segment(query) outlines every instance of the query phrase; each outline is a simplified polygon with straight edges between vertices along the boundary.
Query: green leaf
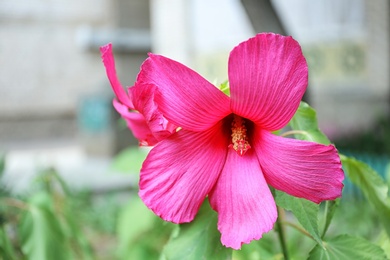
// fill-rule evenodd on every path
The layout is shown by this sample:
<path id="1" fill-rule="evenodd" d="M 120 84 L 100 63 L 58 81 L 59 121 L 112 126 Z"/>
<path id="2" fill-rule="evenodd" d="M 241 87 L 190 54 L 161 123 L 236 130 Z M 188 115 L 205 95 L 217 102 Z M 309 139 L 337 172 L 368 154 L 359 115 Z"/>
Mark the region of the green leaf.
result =
<path id="1" fill-rule="evenodd" d="M 68 186 L 59 174 L 56 169 L 52 168 L 53 167 L 49 167 L 39 171 L 36 179 L 36 183 L 46 190 L 48 193 L 53 194 L 58 193 L 58 188 L 60 187 L 65 194 L 65 195 L 69 196 L 72 194 Z"/>
<path id="2" fill-rule="evenodd" d="M 0 152 L 0 177 L 1 177 L 5 169 L 5 154 L 4 154 Z"/>
<path id="3" fill-rule="evenodd" d="M 28 209 L 22 217 L 19 230 L 20 234 L 22 251 L 27 257 L 27 258 L 32 260 L 51 259 L 61 260 L 64 259 L 69 259 L 69 253 L 65 245 L 65 238 L 60 225 L 52 209 L 52 201 L 50 195 L 45 192 L 41 192 L 34 195 L 29 201 Z"/>
<path id="4" fill-rule="evenodd" d="M 0 227 L 0 259 L 7 259 L 12 260 L 16 259 L 15 253 L 11 243 L 6 232 L 3 227 Z"/>
<path id="5" fill-rule="evenodd" d="M 378 239 L 378 240 L 377 244 L 381 246 L 385 253 L 387 258 L 385 259 L 390 259 L 390 239 L 388 235 L 383 231 L 382 231 Z"/>
<path id="6" fill-rule="evenodd" d="M 318 223 L 318 219 L 319 205 L 308 200 L 291 196 L 279 190 L 275 190 L 275 200 L 278 206 L 283 208 L 292 212 L 302 226 L 313 238 L 317 243 L 321 245 L 322 241 L 319 234 Z"/>
<path id="7" fill-rule="evenodd" d="M 322 238 L 324 237 L 329 227 L 334 214 L 340 203 L 340 199 L 335 199 L 337 200 L 330 201 L 326 201 L 325 206 L 325 221 L 321 237 Z"/>
<path id="8" fill-rule="evenodd" d="M 319 143 L 324 144 L 330 144 L 330 142 L 326 135 L 321 132 L 318 126 L 316 111 L 312 108 L 305 102 L 301 102 L 299 107 L 295 114 L 289 123 L 290 127 L 294 130 L 302 131 L 302 133 L 298 133 L 294 135 L 297 139 L 310 141 Z"/>
<path id="9" fill-rule="evenodd" d="M 260 259 L 278 259 L 277 256 L 279 252 L 279 248 L 277 243 L 275 243 L 274 236 L 275 234 L 271 232 L 263 234 L 261 239 L 257 241 L 253 241 L 248 244 L 243 244 L 241 250 L 233 250 L 233 260 L 240 260 L 253 259 L 251 260 Z"/>
<path id="10" fill-rule="evenodd" d="M 388 163 L 385 170 L 385 177 L 388 185 L 390 188 L 390 163 Z"/>
<path id="11" fill-rule="evenodd" d="M 386 259 L 384 251 L 378 246 L 362 238 L 345 235 L 341 235 L 323 242 L 325 248 L 323 248 L 318 245 L 310 252 L 309 259 L 312 260 L 320 260 L 325 259 L 330 260 L 337 259 L 350 260 L 354 260 L 358 259 L 361 260 L 368 259 L 366 260 L 377 259 Z"/>
<path id="12" fill-rule="evenodd" d="M 216 212 L 212 210 L 207 199 L 206 199 L 199 211 L 195 219 L 191 223 L 185 224 L 181 224 L 179 232 L 173 234 L 170 240 L 164 249 L 163 254 L 163 259 L 175 260 L 190 259 L 211 259 L 215 260 L 222 259 L 231 259 L 232 255 L 232 250 L 223 246 L 220 241 L 220 234 L 217 228 L 217 216 Z"/>
<path id="13" fill-rule="evenodd" d="M 141 252 L 137 252 L 138 248 L 135 247 L 138 239 L 153 228 L 155 222 L 158 217 L 151 211 L 146 207 L 138 196 L 134 196 L 128 204 L 123 208 L 119 214 L 118 218 L 117 231 L 117 235 L 119 244 L 118 248 L 118 252 L 122 259 L 137 259 L 137 257 L 141 257 Z"/>
<path id="14" fill-rule="evenodd" d="M 375 208 L 377 215 L 381 221 L 388 235 L 390 236 L 390 223 L 389 219 L 390 215 L 390 201 L 388 195 L 388 186 L 380 176 L 379 174 L 366 164 L 362 162 L 352 158 L 340 155 L 344 170 L 351 181 L 354 184 L 361 190 L 371 205 Z"/>
<path id="15" fill-rule="evenodd" d="M 219 87 L 220 90 L 228 96 L 230 96 L 230 89 L 229 82 L 227 79 L 226 81 L 222 83 Z"/>
<path id="16" fill-rule="evenodd" d="M 75 208 L 70 206 L 69 201 L 66 201 L 64 207 L 62 226 L 64 230 L 64 234 L 66 235 L 66 239 L 69 243 L 72 251 L 73 257 L 71 258 L 76 259 L 90 260 L 94 259 L 92 250 L 91 246 L 84 233 L 83 234 L 82 223 L 79 219 L 80 215 L 75 212 Z"/>
<path id="17" fill-rule="evenodd" d="M 132 173 L 138 175 L 142 166 L 142 164 L 146 157 L 149 151 L 145 148 L 133 147 L 128 148 L 123 150 L 115 156 L 111 165 L 111 169 L 114 171 L 124 173 Z"/>

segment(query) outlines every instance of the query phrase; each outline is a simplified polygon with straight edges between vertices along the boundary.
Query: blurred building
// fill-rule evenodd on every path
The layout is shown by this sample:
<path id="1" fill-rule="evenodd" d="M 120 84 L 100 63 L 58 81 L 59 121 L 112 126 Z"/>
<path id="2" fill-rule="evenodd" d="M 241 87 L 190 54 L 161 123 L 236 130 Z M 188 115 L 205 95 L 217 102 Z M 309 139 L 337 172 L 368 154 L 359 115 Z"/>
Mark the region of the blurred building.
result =
<path id="1" fill-rule="evenodd" d="M 256 31 L 272 30 L 275 20 L 270 18 L 259 23 L 265 27 L 253 27 L 253 18 L 256 14 L 256 9 L 249 15 L 243 4 L 245 0 L 188 0 L 89 0 L 85 1 L 65 0 L 1 0 L 0 6 L 0 146 L 4 149 L 16 143 L 22 146 L 34 140 L 39 144 L 46 140 L 72 142 L 83 145 L 92 151 L 103 154 L 111 154 L 131 136 L 127 131 L 117 131 L 117 123 L 111 108 L 112 95 L 98 51 L 99 46 L 113 41 L 119 77 L 124 85 L 131 85 L 134 81 L 140 65 L 150 50 L 178 60 L 198 71 L 210 81 L 220 83 L 227 79 L 227 61 L 230 50 L 240 42 L 254 35 Z M 322 129 L 333 136 L 369 127 L 376 118 L 389 113 L 389 3 L 385 0 L 323 0 L 319 1 L 303 0 L 256 1 L 262 4 L 271 3 L 285 32 L 300 41 L 309 64 L 310 76 L 309 101 L 317 110 Z"/>
<path id="2" fill-rule="evenodd" d="M 55 167 L 73 188 L 89 188 L 102 191 L 120 187 L 130 187 L 134 182 L 133 176 L 109 174 L 110 158 L 117 150 L 135 142 L 125 126 L 118 126 L 118 115 L 113 111 L 111 103 L 113 96 L 99 53 L 99 46 L 113 42 L 119 77 L 124 85 L 132 85 L 142 63 L 150 49 L 150 22 L 148 1 L 106 0 L 88 0 L 84 1 L 68 0 L 1 0 L 0 5 L 0 156 L 6 152 L 6 169 L 1 181 L 14 192 L 24 192 L 38 172 L 47 167 Z"/>
<path id="3" fill-rule="evenodd" d="M 2 0 L 0 6 L 0 149 L 28 146 L 43 146 L 49 143 L 56 144 L 82 143 L 90 152 L 97 154 L 113 154 L 115 144 L 114 125 L 111 102 L 113 96 L 106 77 L 98 47 L 112 41 L 117 55 L 118 73 L 124 84 L 131 85 L 139 70 L 139 66 L 150 49 L 150 34 L 149 1 L 99 0 L 76 1 L 72 0 L 34 0 L 30 1 L 18 0 Z M 126 132 L 126 137 L 131 138 L 131 134 Z"/>
<path id="4" fill-rule="evenodd" d="M 311 104 L 316 108 L 322 129 L 332 137 L 355 134 L 373 126 L 378 118 L 389 116 L 390 109 L 389 104 L 390 90 L 389 65 L 390 37 L 389 2 L 385 0 L 342 0 L 316 1 L 300 0 L 296 1 L 274 0 L 273 1 L 287 32 L 295 36 L 302 46 L 309 65 L 310 91 L 309 95 Z"/>

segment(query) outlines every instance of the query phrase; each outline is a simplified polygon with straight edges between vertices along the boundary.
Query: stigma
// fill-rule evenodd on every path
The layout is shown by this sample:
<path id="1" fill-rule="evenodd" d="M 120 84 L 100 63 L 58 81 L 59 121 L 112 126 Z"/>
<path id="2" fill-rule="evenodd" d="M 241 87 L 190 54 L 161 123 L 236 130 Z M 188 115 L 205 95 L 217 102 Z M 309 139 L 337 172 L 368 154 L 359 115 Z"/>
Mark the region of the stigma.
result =
<path id="1" fill-rule="evenodd" d="M 239 116 L 235 115 L 234 116 L 231 126 L 231 138 L 232 138 L 231 142 L 233 142 L 227 147 L 234 149 L 237 153 L 238 155 L 243 156 L 251 147 L 248 141 L 247 132 L 247 128 L 246 128 L 244 119 Z"/>

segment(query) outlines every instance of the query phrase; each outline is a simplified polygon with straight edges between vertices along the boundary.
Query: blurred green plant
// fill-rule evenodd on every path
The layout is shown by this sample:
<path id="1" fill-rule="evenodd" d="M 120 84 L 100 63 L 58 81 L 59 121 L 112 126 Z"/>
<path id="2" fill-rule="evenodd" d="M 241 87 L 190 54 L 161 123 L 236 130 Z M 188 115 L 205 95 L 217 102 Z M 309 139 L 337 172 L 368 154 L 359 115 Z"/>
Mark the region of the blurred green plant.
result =
<path id="1" fill-rule="evenodd" d="M 0 180 L 0 259 L 12 260 L 17 259 L 45 260 L 58 259 L 70 260 L 77 259 L 157 259 L 170 235 L 174 225 L 164 222 L 145 207 L 136 194 L 136 189 L 132 187 L 125 191 L 126 203 L 117 197 L 123 196 L 123 190 L 114 191 L 101 194 L 95 194 L 91 191 L 73 191 L 64 181 L 55 169 L 49 168 L 38 172 L 28 191 L 22 195 L 13 195 Z M 137 175 L 147 152 L 136 148 L 129 148 L 121 152 L 113 161 L 111 170 L 115 172 L 122 172 L 126 171 Z M 5 156 L 0 156 L 0 178 L 5 170 Z"/>
<path id="2" fill-rule="evenodd" d="M 1 226 L 2 242 L 0 246 L 3 259 L 93 259 L 92 250 L 83 232 L 81 224 L 78 220 L 78 215 L 71 198 L 72 196 L 69 189 L 58 174 L 54 169 L 47 169 L 40 172 L 35 183 L 38 186 L 25 196 L 15 196 L 8 191 L 2 192 L 0 200 L 1 205 L 0 210 L 2 221 Z"/>
<path id="3" fill-rule="evenodd" d="M 279 217 L 274 229 L 265 235 L 258 241 L 243 245 L 241 250 L 236 251 L 223 247 L 219 241 L 221 235 L 217 229 L 217 214 L 211 209 L 207 199 L 193 222 L 179 225 L 165 222 L 151 212 L 137 196 L 137 187 L 128 187 L 124 195 L 122 190 L 101 194 L 95 194 L 91 191 L 73 191 L 63 180 L 55 169 L 46 169 L 39 172 L 29 191 L 24 195 L 15 195 L 8 191 L 0 181 L 0 259 L 29 259 L 33 260 L 60 259 L 188 259 L 233 259 L 237 260 L 258 259 L 390 259 L 390 201 L 389 197 L 390 165 L 387 171 L 387 181 L 368 165 L 352 157 L 341 155 L 340 157 L 348 180 L 360 191 L 364 199 L 358 199 L 351 196 L 345 196 L 341 199 L 324 202 L 319 205 L 303 199 L 293 197 L 276 190 L 272 190 L 279 212 Z M 289 133 L 297 138 L 326 144 L 330 141 L 318 128 L 315 110 L 303 102 L 289 125 L 293 129 Z M 124 150 L 113 159 L 111 171 L 132 174 L 136 180 L 147 151 L 132 147 Z M 5 168 L 5 156 L 0 156 L 0 178 Z"/>

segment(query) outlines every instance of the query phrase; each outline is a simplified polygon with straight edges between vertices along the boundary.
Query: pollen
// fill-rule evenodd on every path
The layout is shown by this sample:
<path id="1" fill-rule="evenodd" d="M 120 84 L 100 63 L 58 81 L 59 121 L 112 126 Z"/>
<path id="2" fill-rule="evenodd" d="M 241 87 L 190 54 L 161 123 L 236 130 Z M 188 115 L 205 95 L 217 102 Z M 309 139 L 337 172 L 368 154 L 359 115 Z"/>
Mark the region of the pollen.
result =
<path id="1" fill-rule="evenodd" d="M 232 141 L 231 139 L 232 143 L 229 146 L 229 148 L 233 148 L 240 156 L 243 156 L 251 147 L 248 141 L 247 132 L 247 128 L 246 128 L 244 119 L 238 116 L 234 115 L 234 118 L 232 122 L 231 129 L 232 135 L 231 133 Z"/>

